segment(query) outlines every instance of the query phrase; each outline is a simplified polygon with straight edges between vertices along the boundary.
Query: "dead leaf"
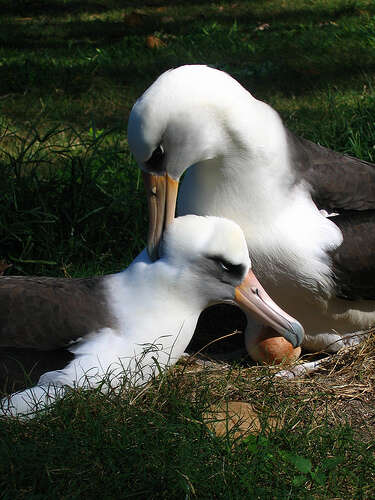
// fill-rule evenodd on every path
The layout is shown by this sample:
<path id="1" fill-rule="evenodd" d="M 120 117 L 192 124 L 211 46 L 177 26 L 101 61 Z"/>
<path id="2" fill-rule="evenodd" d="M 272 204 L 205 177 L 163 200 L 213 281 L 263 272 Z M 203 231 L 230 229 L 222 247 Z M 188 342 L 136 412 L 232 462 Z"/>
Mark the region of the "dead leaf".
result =
<path id="1" fill-rule="evenodd" d="M 234 428 L 233 438 L 235 438 L 243 436 L 249 433 L 259 433 L 261 429 L 261 425 L 258 417 L 253 407 L 250 403 L 238 401 L 233 401 L 225 402 L 225 401 L 211 407 L 203 416 L 204 420 L 209 428 L 218 436 L 223 436 Z"/>
<path id="2" fill-rule="evenodd" d="M 146 44 L 148 48 L 153 49 L 158 49 L 164 47 L 165 47 L 166 44 L 159 38 L 155 36 L 152 35 L 148 35 L 146 39 Z"/>

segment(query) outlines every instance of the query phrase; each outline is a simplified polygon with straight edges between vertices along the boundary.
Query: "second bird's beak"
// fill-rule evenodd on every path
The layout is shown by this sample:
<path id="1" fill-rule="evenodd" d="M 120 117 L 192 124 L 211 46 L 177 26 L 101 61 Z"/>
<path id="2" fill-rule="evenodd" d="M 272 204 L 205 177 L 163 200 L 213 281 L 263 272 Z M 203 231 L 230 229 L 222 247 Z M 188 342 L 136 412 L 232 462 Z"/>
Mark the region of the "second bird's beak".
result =
<path id="1" fill-rule="evenodd" d="M 304 337 L 304 330 L 301 324 L 294 318 L 289 315 L 276 304 L 266 292 L 254 274 L 252 270 L 250 270 L 241 284 L 235 290 L 235 303 L 245 312 L 249 313 L 261 323 L 269 326 L 275 330 L 295 347 L 301 345 Z"/>
<path id="2" fill-rule="evenodd" d="M 147 249 L 151 260 L 154 261 L 158 259 L 158 254 L 159 246 L 164 229 L 174 220 L 179 181 L 172 178 L 166 172 L 162 175 L 154 175 L 143 171 L 143 179 L 147 197 L 149 214 L 149 226 L 147 242 Z"/>

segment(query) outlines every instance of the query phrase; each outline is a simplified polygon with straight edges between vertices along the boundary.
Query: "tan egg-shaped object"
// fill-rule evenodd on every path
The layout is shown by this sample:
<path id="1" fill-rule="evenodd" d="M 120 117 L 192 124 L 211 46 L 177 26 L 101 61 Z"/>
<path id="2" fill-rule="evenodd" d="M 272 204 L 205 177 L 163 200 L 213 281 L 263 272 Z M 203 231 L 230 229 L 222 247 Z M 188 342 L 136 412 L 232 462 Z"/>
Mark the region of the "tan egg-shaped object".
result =
<path id="1" fill-rule="evenodd" d="M 247 341 L 246 347 L 249 354 L 254 361 L 258 361 L 267 364 L 279 364 L 282 362 L 291 362 L 297 360 L 301 353 L 301 348 L 299 347 L 293 348 L 292 344 L 270 327 L 263 327 L 259 335 L 254 338 L 253 341 Z"/>

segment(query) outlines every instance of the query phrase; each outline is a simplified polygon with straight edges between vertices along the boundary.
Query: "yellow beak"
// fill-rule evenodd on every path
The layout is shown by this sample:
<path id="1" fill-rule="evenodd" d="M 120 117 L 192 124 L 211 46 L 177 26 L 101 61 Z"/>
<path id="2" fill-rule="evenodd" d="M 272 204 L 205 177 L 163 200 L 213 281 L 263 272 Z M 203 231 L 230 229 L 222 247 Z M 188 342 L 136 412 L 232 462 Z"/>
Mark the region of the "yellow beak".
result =
<path id="1" fill-rule="evenodd" d="M 176 203 L 179 181 L 174 179 L 167 174 L 161 175 L 155 175 L 143 172 L 143 178 L 148 202 L 149 216 L 149 227 L 147 245 L 148 252 L 151 260 L 155 261 L 158 257 L 158 250 L 164 229 L 173 221 L 175 214 Z"/>

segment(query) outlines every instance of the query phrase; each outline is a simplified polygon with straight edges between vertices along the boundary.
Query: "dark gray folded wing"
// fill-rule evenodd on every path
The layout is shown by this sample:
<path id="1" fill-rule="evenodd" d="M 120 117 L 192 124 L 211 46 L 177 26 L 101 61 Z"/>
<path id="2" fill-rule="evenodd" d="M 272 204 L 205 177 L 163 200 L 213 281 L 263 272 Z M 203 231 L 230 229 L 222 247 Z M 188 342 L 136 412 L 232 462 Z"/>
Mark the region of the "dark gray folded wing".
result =
<path id="1" fill-rule="evenodd" d="M 346 212 L 331 219 L 341 230 L 344 238 L 342 244 L 332 255 L 332 261 L 335 283 L 336 296 L 351 300 L 368 299 L 375 300 L 375 210 L 361 212 Z"/>
<path id="2" fill-rule="evenodd" d="M 303 180 L 309 184 L 312 197 L 319 209 L 324 209 L 330 212 L 340 212 L 344 210 L 366 210 L 375 209 L 375 165 L 359 159 L 341 154 L 299 137 L 287 130 L 287 138 L 290 158 L 295 169 L 297 182 Z"/>
<path id="3" fill-rule="evenodd" d="M 105 278 L 75 279 L 28 277 L 10 277 L 0 277 L 0 347 L 33 348 L 43 350 L 48 350 L 66 346 L 71 342 L 100 328 L 113 326 L 113 320 L 109 312 L 104 286 Z"/>

